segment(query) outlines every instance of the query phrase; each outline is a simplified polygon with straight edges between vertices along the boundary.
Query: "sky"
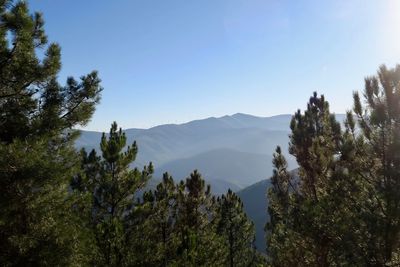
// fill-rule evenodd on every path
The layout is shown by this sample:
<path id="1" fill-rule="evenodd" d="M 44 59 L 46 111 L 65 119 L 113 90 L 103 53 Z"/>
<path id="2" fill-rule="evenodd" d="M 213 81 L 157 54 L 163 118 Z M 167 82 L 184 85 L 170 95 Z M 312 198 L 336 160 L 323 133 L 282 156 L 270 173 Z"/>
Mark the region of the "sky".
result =
<path id="1" fill-rule="evenodd" d="M 79 77 L 97 69 L 102 80 L 102 99 L 91 121 L 84 129 L 106 132 L 114 120 L 123 128 L 145 128 L 168 123 L 180 123 L 213 116 L 217 117 L 240 112 L 260 116 L 268 116 L 293 113 L 298 109 L 304 109 L 309 98 L 314 91 L 325 95 L 333 112 L 342 113 L 352 108 L 352 91 L 363 89 L 364 77 L 374 75 L 381 63 L 393 68 L 400 60 L 400 0 L 275 1 L 271 0 L 126 0 L 30 0 L 30 10 L 43 12 L 46 31 L 50 41 L 59 43 L 62 48 L 62 69 L 58 78 L 63 84 L 68 76 Z"/>

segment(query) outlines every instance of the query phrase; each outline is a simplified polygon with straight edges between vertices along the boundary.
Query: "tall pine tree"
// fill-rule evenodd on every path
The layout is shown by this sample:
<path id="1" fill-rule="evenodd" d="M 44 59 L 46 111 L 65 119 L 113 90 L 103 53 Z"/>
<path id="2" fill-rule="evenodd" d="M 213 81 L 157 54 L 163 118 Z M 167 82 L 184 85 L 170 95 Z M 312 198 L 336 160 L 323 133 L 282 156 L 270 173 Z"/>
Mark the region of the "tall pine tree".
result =
<path id="1" fill-rule="evenodd" d="M 400 152 L 400 64 L 393 69 L 389 69 L 385 66 L 381 66 L 377 75 L 365 78 L 365 88 L 364 93 L 365 105 L 363 105 L 358 93 L 354 93 L 354 112 L 361 133 L 354 135 L 352 141 L 354 153 L 358 160 L 354 162 L 351 172 L 353 176 L 358 177 L 363 184 L 366 197 L 359 210 L 359 216 L 363 218 L 363 236 L 363 257 L 368 260 L 368 266 L 396 266 L 400 264 Z"/>
<path id="2" fill-rule="evenodd" d="M 271 263 L 276 266 L 288 265 L 299 266 L 319 266 L 344 265 L 354 266 L 348 251 L 346 252 L 348 235 L 353 229 L 351 207 L 351 192 L 349 188 L 353 185 L 349 179 L 348 172 L 342 162 L 343 136 L 340 125 L 329 111 L 329 105 L 323 96 L 319 97 L 314 93 L 307 106 L 307 110 L 303 114 L 299 111 L 294 115 L 291 124 L 291 131 L 289 152 L 296 158 L 299 165 L 298 173 L 295 178 L 287 170 L 287 164 L 279 148 L 278 148 L 274 157 L 275 170 L 272 179 L 272 187 L 268 193 L 270 202 L 269 209 L 271 220 L 267 227 L 268 252 Z"/>
<path id="3" fill-rule="evenodd" d="M 247 217 L 244 211 L 243 204 L 238 196 L 229 189 L 227 193 L 217 198 L 217 212 L 218 214 L 216 222 L 216 230 L 218 235 L 222 237 L 227 249 L 224 265 L 232 267 L 237 266 L 254 266 L 262 260 L 257 253 L 254 245 L 255 237 L 255 232 L 254 225 Z"/>
<path id="4" fill-rule="evenodd" d="M 273 174 L 271 178 L 271 188 L 267 191 L 267 196 L 269 200 L 268 210 L 269 216 L 269 221 L 266 225 L 265 229 L 267 234 L 267 249 L 268 261 L 271 266 L 297 266 L 304 262 L 308 254 L 305 250 L 308 244 L 306 239 L 301 238 L 300 234 L 296 232 L 293 225 L 294 221 L 293 214 L 296 210 L 296 194 L 298 194 L 298 185 L 296 179 L 287 169 L 288 166 L 285 158 L 282 153 L 281 148 L 278 146 L 274 154 L 273 163 L 274 167 Z"/>
<path id="5" fill-rule="evenodd" d="M 5 265 L 63 265 L 74 262 L 78 254 L 77 247 L 78 229 L 73 226 L 75 222 L 69 211 L 70 201 L 67 192 L 68 180 L 79 165 L 78 156 L 73 147 L 73 142 L 78 133 L 71 129 L 78 125 L 85 125 L 89 120 L 99 99 L 101 89 L 99 85 L 100 81 L 96 72 L 81 77 L 79 81 L 69 77 L 65 86 L 60 85 L 56 79 L 61 66 L 60 48 L 56 43 L 48 44 L 44 29 L 44 22 L 41 13 L 30 14 L 26 1 L 14 1 L 0 0 L 0 187 L 0 262 Z"/>
<path id="6" fill-rule="evenodd" d="M 179 244 L 176 207 L 177 207 L 177 186 L 172 178 L 168 173 L 164 173 L 162 180 L 156 187 L 154 191 L 150 190 L 143 194 L 143 201 L 140 206 L 141 210 L 141 219 L 137 238 L 143 240 L 135 245 L 135 249 L 142 256 L 139 265 L 142 266 L 173 266 L 179 259 L 177 249 Z"/>
<path id="7" fill-rule="evenodd" d="M 153 171 L 153 167 L 151 163 L 141 171 L 137 168 L 131 169 L 130 164 L 135 160 L 138 149 L 135 142 L 124 151 L 126 144 L 126 138 L 125 134 L 114 122 L 111 127 L 108 137 L 103 133 L 100 144 L 102 155 L 101 157 L 97 156 L 95 150 L 92 150 L 89 155 L 82 149 L 82 157 L 84 173 L 73 180 L 72 187 L 84 193 L 89 194 L 91 201 L 86 225 L 90 228 L 93 238 L 94 245 L 92 254 L 90 264 L 104 266 L 130 266 L 136 259 L 128 258 L 130 249 L 131 235 L 137 225 L 134 224 L 135 208 L 135 194 L 145 186 Z"/>
<path id="8" fill-rule="evenodd" d="M 224 252 L 222 244 L 222 239 L 216 233 L 214 220 L 216 216 L 215 204 L 215 200 L 211 193 L 211 187 L 207 185 L 199 172 L 195 169 L 186 180 L 179 183 L 178 187 L 176 211 L 177 215 L 176 220 L 177 225 L 178 243 L 177 252 L 179 257 L 177 263 L 180 266 L 214 266 L 221 265 Z"/>

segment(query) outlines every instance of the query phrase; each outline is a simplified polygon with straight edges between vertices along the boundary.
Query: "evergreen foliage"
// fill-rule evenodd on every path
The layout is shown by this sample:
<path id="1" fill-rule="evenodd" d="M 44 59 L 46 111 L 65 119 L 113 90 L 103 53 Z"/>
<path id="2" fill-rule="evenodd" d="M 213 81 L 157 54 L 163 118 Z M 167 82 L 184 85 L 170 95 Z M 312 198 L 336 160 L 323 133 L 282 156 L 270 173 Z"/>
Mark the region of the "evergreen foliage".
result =
<path id="1" fill-rule="evenodd" d="M 257 253 L 254 246 L 255 234 L 254 224 L 248 219 L 244 211 L 242 202 L 238 196 L 230 190 L 225 194 L 217 198 L 217 211 L 218 215 L 217 220 L 217 233 L 223 237 L 227 250 L 226 257 L 223 265 L 232 267 L 237 266 L 254 266 L 262 260 Z"/>
<path id="2" fill-rule="evenodd" d="M 26 2 L 1 0 L 0 5 L 0 184 L 0 261 L 4 266 L 21 265 L 48 265 L 52 266 L 72 264 L 80 257 L 77 242 L 79 234 L 75 227 L 76 219 L 71 213 L 72 198 L 68 194 L 67 187 L 71 176 L 78 170 L 79 164 L 78 156 L 73 147 L 74 140 L 78 133 L 71 128 L 79 125 L 85 125 L 91 117 L 100 94 L 100 81 L 95 71 L 83 77 L 78 81 L 69 77 L 65 86 L 60 85 L 56 79 L 61 66 L 60 48 L 56 43 L 48 44 L 43 26 L 44 22 L 41 13 L 30 14 Z"/>
<path id="3" fill-rule="evenodd" d="M 95 150 L 76 152 L 74 142 L 79 133 L 74 128 L 85 124 L 89 121 L 100 98 L 100 81 L 95 71 L 77 80 L 68 77 L 66 85 L 60 85 L 57 76 L 61 68 L 60 47 L 56 44 L 49 44 L 43 28 L 44 22 L 41 13 L 30 14 L 26 1 L 0 1 L 0 260 L 2 266 L 258 266 L 266 264 L 273 266 L 400 266 L 400 64 L 391 70 L 381 65 L 377 75 L 365 78 L 364 103 L 357 92 L 353 94 L 354 104 L 353 111 L 349 111 L 343 129 L 329 110 L 329 105 L 325 98 L 314 93 L 304 112 L 298 111 L 292 117 L 289 153 L 295 157 L 299 166 L 297 172 L 289 172 L 287 162 L 280 147 L 275 150 L 273 161 L 274 169 L 268 194 L 270 220 L 266 226 L 267 248 L 266 258 L 256 252 L 254 245 L 254 225 L 246 216 L 240 198 L 230 190 L 219 197 L 213 196 L 210 188 L 196 169 L 187 179 L 176 183 L 167 172 L 154 190 L 145 191 L 145 187 L 153 172 L 152 163 L 140 169 L 131 167 L 138 152 L 136 142 L 128 147 L 125 134 L 114 121 L 108 134 L 103 134 L 100 143 L 101 156 Z"/>
<path id="4" fill-rule="evenodd" d="M 126 145 L 126 136 L 114 121 L 111 127 L 108 137 L 103 133 L 100 145 L 102 153 L 101 157 L 97 156 L 95 150 L 92 150 L 88 156 L 86 151 L 82 150 L 82 158 L 84 174 L 75 178 L 72 183 L 72 188 L 77 189 L 81 192 L 89 194 L 90 203 L 87 225 L 93 235 L 94 248 L 93 249 L 90 263 L 97 266 L 119 266 L 130 263 L 128 258 L 127 260 L 132 229 L 136 228 L 133 222 L 135 214 L 134 196 L 139 190 L 143 188 L 153 171 L 153 167 L 151 163 L 140 171 L 136 168 L 132 169 L 129 168 L 130 164 L 135 160 L 138 149 L 135 142 L 123 152 Z"/>
<path id="5" fill-rule="evenodd" d="M 135 142 L 123 152 L 126 142 L 125 134 L 113 123 L 108 138 L 104 133 L 101 142 L 102 157 L 97 156 L 94 149 L 88 154 L 82 149 L 82 172 L 72 180 L 71 187 L 81 199 L 74 208 L 81 217 L 87 238 L 85 241 L 87 246 L 85 262 L 90 265 L 103 266 L 250 266 L 262 260 L 253 247 L 254 237 L 254 227 L 244 214 L 242 202 L 233 192 L 229 191 L 226 196 L 216 199 L 212 196 L 210 186 L 206 184 L 199 172 L 195 171 L 184 181 L 176 184 L 171 176 L 166 172 L 154 191 L 145 191 L 140 198 L 139 192 L 146 184 L 153 170 L 151 163 L 141 171 L 128 168 L 136 156 L 138 150 Z"/>
<path id="6" fill-rule="evenodd" d="M 276 151 L 274 158 L 275 171 L 271 180 L 272 186 L 268 193 L 270 221 L 267 225 L 268 260 L 271 266 L 396 266 L 400 264 L 399 257 L 400 211 L 399 178 L 400 106 L 400 65 L 391 70 L 382 65 L 377 76 L 365 78 L 365 107 L 362 103 L 358 92 L 354 93 L 354 113 L 348 111 L 344 132 L 329 112 L 328 104 L 321 95 L 320 99 L 315 93 L 311 99 L 304 114 L 297 112 L 293 117 L 291 125 L 292 132 L 289 152 L 296 158 L 299 165 L 298 178 L 294 177 L 288 173 L 286 163 L 279 147 Z"/>
<path id="7" fill-rule="evenodd" d="M 183 266 L 201 266 L 220 265 L 223 251 L 221 248 L 221 238 L 216 234 L 214 220 L 216 216 L 215 203 L 215 199 L 211 194 L 211 189 L 209 185 L 206 185 L 200 173 L 195 170 L 185 181 L 181 181 L 178 185 L 177 200 L 178 198 L 176 210 L 177 214 L 176 220 L 179 239 L 177 251 L 179 256 L 178 265 Z"/>
<path id="8" fill-rule="evenodd" d="M 142 264 L 144 265 L 163 266 L 170 266 L 178 260 L 177 247 L 178 249 L 179 242 L 176 225 L 177 217 L 177 186 L 171 176 L 167 173 L 165 173 L 161 182 L 157 186 L 154 192 L 150 191 L 145 192 L 143 198 L 143 208 L 146 212 L 142 221 L 141 232 L 146 243 L 141 242 L 141 246 L 138 250 L 146 253 L 145 259 L 148 260 Z"/>
<path id="9" fill-rule="evenodd" d="M 363 182 L 365 199 L 358 215 L 363 218 L 362 224 L 364 233 L 361 237 L 363 241 L 363 256 L 369 260 L 369 265 L 382 266 L 395 266 L 400 264 L 400 187 L 400 68 L 399 64 L 393 69 L 388 69 L 383 64 L 378 71 L 377 75 L 365 78 L 365 87 L 364 92 L 365 106 L 361 101 L 358 93 L 354 93 L 354 111 L 360 131 L 360 135 L 354 134 L 350 136 L 354 151 L 353 161 L 356 168 L 351 169 L 353 175 Z M 353 121 L 348 126 L 350 132 L 355 132 Z"/>
<path id="10" fill-rule="evenodd" d="M 347 135 L 343 134 L 340 125 L 329 111 L 329 106 L 323 96 L 319 97 L 314 93 L 310 100 L 304 115 L 299 111 L 294 115 L 291 124 L 292 133 L 290 137 L 290 143 L 289 152 L 296 157 L 299 167 L 297 177 L 287 171 L 286 161 L 279 147 L 277 148 L 274 158 L 275 171 L 271 179 L 272 188 L 268 191 L 270 222 L 266 225 L 268 252 L 270 263 L 274 266 L 361 266 L 360 258 L 356 258 L 357 238 L 355 231 L 359 226 L 354 201 L 359 196 L 360 184 L 355 183 L 355 178 L 349 174 L 349 163 L 345 160 L 349 158 Z"/>
<path id="11" fill-rule="evenodd" d="M 163 179 L 154 192 L 150 191 L 144 193 L 142 207 L 143 220 L 138 233 L 143 238 L 148 237 L 135 246 L 135 251 L 140 251 L 141 257 L 137 257 L 136 266 L 147 266 L 255 266 L 262 263 L 264 259 L 257 253 L 253 245 L 254 237 L 254 227 L 244 214 L 240 199 L 233 193 L 229 191 L 226 196 L 216 199 L 210 195 L 210 187 L 206 185 L 200 174 L 195 170 L 186 180 L 176 184 L 173 179 L 168 173 L 164 174 Z"/>

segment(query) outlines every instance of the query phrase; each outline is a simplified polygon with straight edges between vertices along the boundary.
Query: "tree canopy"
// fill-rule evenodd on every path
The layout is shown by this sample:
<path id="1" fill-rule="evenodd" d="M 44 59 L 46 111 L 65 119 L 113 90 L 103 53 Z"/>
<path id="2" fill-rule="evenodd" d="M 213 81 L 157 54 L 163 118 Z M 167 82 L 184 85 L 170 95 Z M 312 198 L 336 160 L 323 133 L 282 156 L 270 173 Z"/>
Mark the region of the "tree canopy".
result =
<path id="1" fill-rule="evenodd" d="M 292 118 L 289 153 L 296 157 L 299 167 L 296 177 L 288 172 L 286 162 L 279 147 L 276 152 L 274 158 L 275 171 L 271 181 L 274 186 L 268 191 L 270 222 L 266 225 L 269 262 L 272 266 L 394 266 L 400 265 L 399 256 L 400 211 L 399 206 L 399 177 L 400 108 L 400 66 L 390 69 L 381 65 L 377 75 L 365 78 L 364 106 L 358 92 L 354 93 L 354 110 L 348 112 L 343 131 L 330 112 L 325 97 L 312 96 L 303 115 L 299 110 Z"/>
<path id="2" fill-rule="evenodd" d="M 357 91 L 353 95 L 354 105 L 343 123 L 336 121 L 324 96 L 313 93 L 304 111 L 299 110 L 292 116 L 289 152 L 297 160 L 298 170 L 289 170 L 282 148 L 277 147 L 273 157 L 274 169 L 268 191 L 270 221 L 265 225 L 267 248 L 266 254 L 259 253 L 254 246 L 255 234 L 254 225 L 245 214 L 241 199 L 231 189 L 219 196 L 214 195 L 199 171 L 195 170 L 184 180 L 176 181 L 166 172 L 155 187 L 148 186 L 154 170 L 152 163 L 138 167 L 133 166 L 140 147 L 136 142 L 128 145 L 125 133 L 114 121 L 108 134 L 104 133 L 99 141 L 99 150 L 77 151 L 74 143 L 80 132 L 75 128 L 87 125 L 100 99 L 102 88 L 96 70 L 77 79 L 70 77 L 63 86 L 57 77 L 61 67 L 60 45 L 48 42 L 41 13 L 30 13 L 27 2 L 0 0 L 0 263 L 6 266 L 279 266 L 400 266 L 400 65 L 390 70 L 384 65 L 379 68 L 377 75 L 366 78 L 363 99 Z"/>

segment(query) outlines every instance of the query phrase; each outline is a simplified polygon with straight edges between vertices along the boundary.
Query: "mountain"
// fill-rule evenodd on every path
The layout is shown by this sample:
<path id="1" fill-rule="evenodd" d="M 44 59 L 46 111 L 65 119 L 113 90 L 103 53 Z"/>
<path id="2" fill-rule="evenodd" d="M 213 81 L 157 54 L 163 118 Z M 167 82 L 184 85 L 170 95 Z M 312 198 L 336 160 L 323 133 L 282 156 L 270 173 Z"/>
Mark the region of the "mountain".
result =
<path id="1" fill-rule="evenodd" d="M 265 233 L 264 228 L 268 218 L 267 207 L 267 198 L 266 196 L 267 190 L 271 185 L 269 179 L 265 179 L 237 192 L 237 195 L 241 198 L 246 213 L 249 218 L 254 222 L 256 231 L 256 246 L 259 251 L 264 252 L 266 248 L 266 244 Z"/>
<path id="2" fill-rule="evenodd" d="M 156 169 L 154 177 L 157 180 L 161 178 L 161 174 L 166 171 L 172 173 L 176 180 L 186 177 L 195 169 L 199 169 L 208 183 L 214 187 L 212 191 L 216 193 L 225 192 L 229 187 L 233 190 L 238 190 L 270 176 L 272 172 L 271 157 L 277 145 L 281 146 L 283 151 L 287 151 L 289 138 L 291 115 L 281 115 L 269 117 L 259 117 L 241 113 L 217 118 L 213 117 L 181 124 L 169 124 L 161 125 L 147 129 L 125 129 L 128 145 L 136 139 L 139 151 L 134 165 L 140 167 L 152 161 Z M 102 132 L 83 131 L 80 137 L 76 142 L 76 148 L 99 149 L 99 144 Z M 292 157 L 288 155 L 289 168 L 295 168 L 296 164 Z M 338 121 L 343 121 L 344 115 L 337 115 Z"/>
<path id="3" fill-rule="evenodd" d="M 254 222 L 256 230 L 256 244 L 258 251 L 265 252 L 266 247 L 266 243 L 264 227 L 267 222 L 268 218 L 268 213 L 267 209 L 268 205 L 267 193 L 268 189 L 271 185 L 270 179 L 265 179 L 249 186 L 237 192 L 237 195 L 241 198 L 246 213 L 249 218 Z M 298 178 L 298 169 L 295 169 L 290 172 L 296 181 Z"/>
<path id="4" fill-rule="evenodd" d="M 212 186 L 212 191 L 217 194 L 224 192 L 229 188 L 236 191 L 257 181 L 264 179 L 271 174 L 271 158 L 276 145 L 280 145 L 287 151 L 290 115 L 282 115 L 270 117 L 259 117 L 238 113 L 231 116 L 225 116 L 218 118 L 213 117 L 181 124 L 167 124 L 145 129 L 126 129 L 125 133 L 129 144 L 136 140 L 139 150 L 135 165 L 140 167 L 152 160 L 156 170 L 154 177 L 157 181 L 161 177 L 163 172 L 169 171 L 177 181 L 186 177 L 195 169 L 198 169 Z M 76 142 L 76 148 L 99 149 L 99 144 L 102 133 L 90 131 L 82 131 L 80 138 Z"/>
<path id="5" fill-rule="evenodd" d="M 214 194 L 223 194 L 230 188 L 237 193 L 242 200 L 247 214 L 254 221 L 256 228 L 256 245 L 260 251 L 265 251 L 265 240 L 264 227 L 267 220 L 267 204 L 266 193 L 270 183 L 268 178 L 272 173 L 272 155 L 277 145 L 282 146 L 282 151 L 287 152 L 289 140 L 291 115 L 281 115 L 270 117 L 260 117 L 238 113 L 233 115 L 217 118 L 213 117 L 201 120 L 197 120 L 182 124 L 167 124 L 145 129 L 125 129 L 129 145 L 136 139 L 139 149 L 139 153 L 134 165 L 140 167 L 151 161 L 155 164 L 155 173 L 152 180 L 148 183 L 147 189 L 153 189 L 160 180 L 163 172 L 168 172 L 178 181 L 187 177 L 194 169 L 198 169 L 209 184 Z M 102 133 L 90 131 L 83 131 L 76 144 L 76 148 L 99 149 L 99 144 Z M 294 158 L 286 154 L 290 169 L 297 168 Z M 344 121 L 345 115 L 341 114 L 335 116 L 340 123 Z"/>
<path id="6" fill-rule="evenodd" d="M 287 148 L 287 138 L 289 131 L 289 126 L 290 116 L 288 115 L 278 118 L 271 118 L 271 123 L 268 118 L 260 118 L 248 115 L 240 114 L 236 114 L 232 116 L 226 116 L 219 118 L 210 118 L 202 120 L 198 120 L 183 124 L 177 125 L 163 125 L 140 131 L 131 136 L 131 130 L 127 130 L 128 141 L 137 140 L 140 149 L 137 161 L 142 164 L 150 160 L 157 166 L 160 166 L 171 161 L 190 157 L 212 150 L 224 148 L 237 150 L 237 151 L 270 155 L 277 144 L 281 144 Z"/>
<path id="7" fill-rule="evenodd" d="M 213 186 L 213 182 L 218 181 L 221 183 L 230 183 L 229 187 L 234 191 L 246 187 L 249 183 L 253 183 L 268 176 L 268 172 L 272 169 L 272 156 L 266 155 L 239 151 L 227 148 L 220 148 L 204 152 L 191 157 L 171 161 L 163 165 L 156 169 L 155 176 L 159 178 L 163 172 L 168 172 L 176 179 L 183 179 L 187 177 L 189 173 L 196 169 L 207 179 L 209 179 L 212 187 L 212 191 L 217 194 L 225 193 L 228 185 L 224 186 L 220 183 L 218 187 Z M 243 177 L 247 177 L 244 182 Z"/>

